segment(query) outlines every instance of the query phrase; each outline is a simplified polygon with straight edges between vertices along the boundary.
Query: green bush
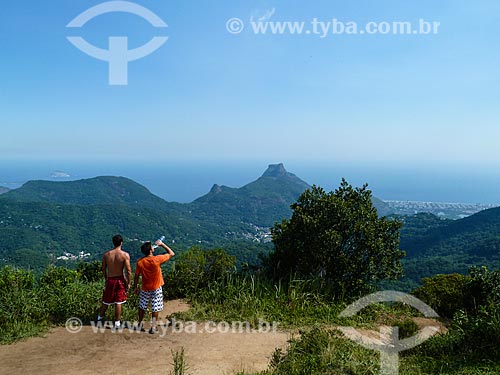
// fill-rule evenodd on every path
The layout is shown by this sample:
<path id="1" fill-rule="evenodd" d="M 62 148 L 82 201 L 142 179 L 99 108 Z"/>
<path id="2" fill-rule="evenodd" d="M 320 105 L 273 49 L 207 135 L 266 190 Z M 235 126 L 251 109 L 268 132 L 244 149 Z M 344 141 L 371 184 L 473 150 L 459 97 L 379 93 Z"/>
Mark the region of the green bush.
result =
<path id="1" fill-rule="evenodd" d="M 15 268 L 8 266 L 6 266 L 0 269 L 0 295 L 7 292 L 12 289 L 19 290 L 23 290 L 32 289 L 35 284 L 35 277 L 33 272 Z"/>
<path id="2" fill-rule="evenodd" d="M 407 338 L 412 336 L 417 332 L 419 328 L 417 324 L 411 319 L 410 318 L 406 318 L 401 320 L 397 320 L 391 325 L 399 327 L 399 335 L 400 339 L 402 339 Z"/>
<path id="3" fill-rule="evenodd" d="M 455 312 L 448 334 L 430 340 L 424 344 L 422 351 L 428 355 L 439 357 L 454 357 L 458 355 L 470 361 L 482 361 L 487 360 L 497 362 L 500 355 L 500 271 L 491 272 L 484 268 L 471 268 L 470 273 L 463 285 L 463 307 Z"/>
<path id="4" fill-rule="evenodd" d="M 62 267 L 57 267 L 50 265 L 43 273 L 40 278 L 39 283 L 41 285 L 50 287 L 58 289 L 66 286 L 73 283 L 78 279 L 78 275 L 77 271 L 72 270 Z"/>
<path id="5" fill-rule="evenodd" d="M 51 325 L 64 323 L 69 317 L 78 317 L 85 322 L 93 319 L 100 304 L 103 287 L 103 283 L 88 283 L 78 279 L 78 273 L 64 268 L 48 267 L 36 282 L 33 272 L 15 269 L 10 267 L 0 268 L 0 343 L 10 343 L 23 338 L 37 335 L 43 332 Z"/>
<path id="6" fill-rule="evenodd" d="M 465 285 L 464 293 L 465 307 L 468 312 L 477 313 L 482 306 L 493 304 L 500 305 L 500 270 L 491 272 L 485 267 L 471 267 L 469 272 L 470 276 Z"/>
<path id="7" fill-rule="evenodd" d="M 314 328 L 308 332 L 300 332 L 300 338 L 290 339 L 290 346 L 285 354 L 279 349 L 276 350 L 270 362 L 269 370 L 265 371 L 260 375 L 321 375 L 326 374 L 330 375 L 353 374 L 370 374 L 374 375 L 379 373 L 379 356 L 375 351 L 371 351 L 360 346 L 347 339 L 341 337 L 341 333 L 337 331 L 332 331 L 318 328 Z"/>
<path id="8" fill-rule="evenodd" d="M 102 272 L 102 263 L 98 261 L 90 262 L 83 262 L 79 263 L 76 269 L 78 276 L 82 281 L 89 282 L 96 282 L 100 281 L 103 277 Z"/>
<path id="9" fill-rule="evenodd" d="M 8 343 L 26 337 L 38 334 L 46 329 L 47 323 L 47 314 L 43 306 L 43 301 L 37 291 L 33 272 L 13 268 L 6 266 L 0 270 L 0 343 Z"/>
<path id="10" fill-rule="evenodd" d="M 354 188 L 343 179 L 339 188 L 328 193 L 316 185 L 305 191 L 291 207 L 293 211 L 291 218 L 275 224 L 271 231 L 275 248 L 265 262 L 268 274 L 276 280 L 298 276 L 304 279 L 322 278 L 332 287 L 335 297 L 342 299 L 357 298 L 373 290 L 377 281 L 385 279 L 397 279 L 403 272 L 400 260 L 405 255 L 399 248 L 399 234 L 400 222 L 379 217 L 376 209 L 373 205 L 371 192 L 366 185 L 360 188 Z"/>
<path id="11" fill-rule="evenodd" d="M 64 323 L 69 317 L 77 317 L 86 322 L 93 320 L 100 305 L 103 287 L 102 283 L 85 283 L 76 279 L 74 282 L 58 287 L 48 284 L 41 284 L 37 291 L 43 304 L 43 308 L 47 315 L 49 323 L 56 324 Z"/>
<path id="12" fill-rule="evenodd" d="M 167 298 L 180 298 L 191 297 L 212 283 L 222 279 L 226 276 L 235 271 L 235 257 L 228 255 L 223 249 L 203 250 L 199 247 L 193 247 L 186 252 L 180 255 L 176 260 L 171 262 L 171 269 L 165 276 L 165 284 L 164 291 Z"/>
<path id="13" fill-rule="evenodd" d="M 423 279 L 423 285 L 412 293 L 433 308 L 441 317 L 445 317 L 451 319 L 456 312 L 465 307 L 464 296 L 465 286 L 467 279 L 465 276 L 458 274 L 452 274 L 448 275 L 437 275 L 433 277 Z"/>

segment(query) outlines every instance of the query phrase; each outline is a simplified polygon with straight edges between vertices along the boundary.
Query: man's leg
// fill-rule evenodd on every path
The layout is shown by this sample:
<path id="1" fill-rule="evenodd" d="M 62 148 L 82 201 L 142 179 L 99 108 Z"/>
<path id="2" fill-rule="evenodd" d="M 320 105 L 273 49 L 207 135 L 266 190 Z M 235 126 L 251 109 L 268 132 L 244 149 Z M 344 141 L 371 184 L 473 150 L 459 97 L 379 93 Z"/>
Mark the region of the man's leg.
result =
<path id="1" fill-rule="evenodd" d="M 145 314 L 145 310 L 141 308 L 139 308 L 138 319 L 139 326 L 143 327 L 142 326 L 142 322 Z"/>
<path id="2" fill-rule="evenodd" d="M 112 291 L 109 284 L 108 280 L 106 280 L 105 287 L 104 292 L 103 290 L 102 304 L 99 315 L 98 314 L 97 321 L 100 321 L 104 319 L 105 315 L 106 312 L 108 308 L 108 304 L 103 303 L 106 302 L 112 302 L 113 300 Z"/>
<path id="3" fill-rule="evenodd" d="M 117 304 L 119 303 L 115 304 L 115 324 L 116 326 L 116 322 L 120 322 L 121 315 L 122 309 L 122 304 Z"/>
<path id="4" fill-rule="evenodd" d="M 155 331 L 157 327 L 157 323 L 159 315 L 159 312 L 153 312 L 152 315 L 152 325 L 151 329 L 154 331 Z"/>
<path id="5" fill-rule="evenodd" d="M 97 318 L 97 322 L 104 320 L 105 314 L 107 310 L 108 307 L 109 306 L 103 303 L 102 303 L 102 305 L 99 313 Z"/>
<path id="6" fill-rule="evenodd" d="M 146 292 L 141 290 L 139 298 L 138 322 L 138 328 L 140 331 L 144 331 L 143 326 L 143 320 L 145 313 L 146 310 L 149 303 L 149 293 Z"/>
<path id="7" fill-rule="evenodd" d="M 121 327 L 121 322 L 122 304 L 126 302 L 127 298 L 126 280 L 123 276 L 121 280 L 116 280 L 114 284 L 114 290 L 115 312 L 115 328 Z"/>
<path id="8" fill-rule="evenodd" d="M 151 304 L 152 308 L 152 326 L 149 332 L 149 333 L 154 334 L 157 330 L 157 323 L 159 315 L 159 312 L 163 310 L 163 296 L 162 289 L 160 286 L 160 288 L 156 290 L 153 292 Z"/>

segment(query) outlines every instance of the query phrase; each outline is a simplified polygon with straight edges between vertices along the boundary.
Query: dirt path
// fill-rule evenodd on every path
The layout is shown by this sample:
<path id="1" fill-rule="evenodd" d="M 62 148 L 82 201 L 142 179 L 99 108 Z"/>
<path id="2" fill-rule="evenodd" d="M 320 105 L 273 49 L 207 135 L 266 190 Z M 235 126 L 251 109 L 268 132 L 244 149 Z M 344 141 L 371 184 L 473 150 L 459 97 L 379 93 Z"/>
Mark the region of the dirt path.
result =
<path id="1" fill-rule="evenodd" d="M 186 362 L 189 368 L 188 373 L 194 375 L 209 375 L 234 374 L 239 371 L 257 371 L 266 369 L 271 355 L 276 347 L 285 347 L 290 334 L 280 332 L 258 333 L 254 332 L 236 333 L 210 332 L 215 328 L 213 324 L 200 323 L 179 333 L 172 331 L 172 327 L 162 326 L 157 334 L 153 335 L 125 330 L 120 333 L 106 329 L 96 333 L 91 326 L 86 326 L 78 333 L 69 333 L 64 327 L 52 329 L 45 338 L 34 338 L 8 346 L 0 346 L 0 374 L 4 375 L 17 374 L 37 374 L 41 375 L 68 374 L 77 375 L 98 374 L 163 374 L 167 375 L 172 368 L 172 357 L 171 350 L 177 351 L 184 347 Z M 184 311 L 188 306 L 180 301 L 172 301 L 166 304 L 164 312 L 160 315 L 160 319 L 176 311 Z"/>

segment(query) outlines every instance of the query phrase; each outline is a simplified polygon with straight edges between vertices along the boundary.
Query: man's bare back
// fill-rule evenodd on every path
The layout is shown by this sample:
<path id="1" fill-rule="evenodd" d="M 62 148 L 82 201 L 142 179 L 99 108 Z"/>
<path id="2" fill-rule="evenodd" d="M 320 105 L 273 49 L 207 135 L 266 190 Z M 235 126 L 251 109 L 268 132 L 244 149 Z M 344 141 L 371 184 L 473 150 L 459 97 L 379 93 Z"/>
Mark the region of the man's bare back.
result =
<path id="1" fill-rule="evenodd" d="M 108 251 L 105 253 L 102 260 L 103 268 L 103 274 L 107 266 L 107 274 L 105 274 L 105 278 L 108 277 L 116 277 L 124 275 L 124 271 L 126 269 L 127 275 L 131 275 L 130 257 L 128 253 L 122 250 L 121 246 Z M 130 285 L 130 281 L 127 277 L 129 283 Z"/>
<path id="2" fill-rule="evenodd" d="M 106 281 L 101 309 L 97 319 L 98 322 L 104 318 L 108 305 L 115 305 L 115 328 L 120 326 L 120 320 L 122 308 L 122 304 L 126 302 L 128 289 L 130 289 L 131 276 L 130 255 L 122 250 L 123 239 L 121 235 L 117 235 L 112 238 L 115 248 L 106 252 L 103 256 L 102 261 L 102 275 Z M 124 276 L 124 269 L 126 272 L 126 279 Z"/>

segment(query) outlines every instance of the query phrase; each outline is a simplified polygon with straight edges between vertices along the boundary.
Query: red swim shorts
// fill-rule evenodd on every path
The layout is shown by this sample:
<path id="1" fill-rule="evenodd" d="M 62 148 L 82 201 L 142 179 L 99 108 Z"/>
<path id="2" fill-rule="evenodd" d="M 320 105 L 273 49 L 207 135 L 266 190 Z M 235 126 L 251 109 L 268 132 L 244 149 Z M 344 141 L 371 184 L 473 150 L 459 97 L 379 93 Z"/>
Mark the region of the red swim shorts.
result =
<path id="1" fill-rule="evenodd" d="M 108 278 L 105 285 L 105 289 L 103 295 L 103 303 L 107 305 L 116 304 L 121 304 L 126 302 L 127 296 L 127 291 L 126 280 L 124 276 L 119 276 L 117 277 L 112 277 Z"/>

